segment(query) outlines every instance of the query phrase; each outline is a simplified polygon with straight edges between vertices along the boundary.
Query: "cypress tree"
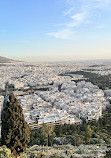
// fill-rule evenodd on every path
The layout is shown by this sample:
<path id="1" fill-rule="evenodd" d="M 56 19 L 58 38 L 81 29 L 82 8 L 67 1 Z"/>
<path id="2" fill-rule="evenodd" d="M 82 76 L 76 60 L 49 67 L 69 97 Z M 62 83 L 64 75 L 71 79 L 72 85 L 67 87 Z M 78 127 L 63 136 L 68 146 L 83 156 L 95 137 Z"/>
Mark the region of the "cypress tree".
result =
<path id="1" fill-rule="evenodd" d="M 26 121 L 25 122 L 24 116 L 22 112 L 23 111 L 21 106 L 20 105 L 18 101 L 15 97 L 13 93 L 10 93 L 8 97 L 6 98 L 5 98 L 3 107 L 1 115 L 1 122 L 2 120 L 1 129 L 1 141 L 2 145 L 6 145 L 7 147 L 11 149 L 11 150 L 15 156 L 20 155 L 21 152 L 25 151 L 28 143 L 29 143 L 30 139 L 30 130 L 29 126 Z"/>

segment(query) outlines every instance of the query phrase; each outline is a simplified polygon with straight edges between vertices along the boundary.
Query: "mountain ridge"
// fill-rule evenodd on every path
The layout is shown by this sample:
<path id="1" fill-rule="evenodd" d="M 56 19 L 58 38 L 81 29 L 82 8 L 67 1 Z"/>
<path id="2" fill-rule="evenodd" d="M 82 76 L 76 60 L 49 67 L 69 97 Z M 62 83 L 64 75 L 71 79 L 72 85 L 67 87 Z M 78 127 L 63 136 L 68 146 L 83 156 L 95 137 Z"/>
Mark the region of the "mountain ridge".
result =
<path id="1" fill-rule="evenodd" d="M 0 63 L 11 63 L 17 61 L 6 57 L 0 56 Z"/>

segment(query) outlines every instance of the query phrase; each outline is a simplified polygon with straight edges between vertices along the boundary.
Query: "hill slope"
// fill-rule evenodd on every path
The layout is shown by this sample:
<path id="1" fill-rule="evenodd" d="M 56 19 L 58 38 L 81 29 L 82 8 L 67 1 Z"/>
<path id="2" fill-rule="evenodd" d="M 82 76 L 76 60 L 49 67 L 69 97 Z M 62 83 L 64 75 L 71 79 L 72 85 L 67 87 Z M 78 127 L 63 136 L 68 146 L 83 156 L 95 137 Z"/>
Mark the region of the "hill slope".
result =
<path id="1" fill-rule="evenodd" d="M 0 63 L 9 63 L 14 62 L 14 60 L 4 57 L 0 56 Z"/>

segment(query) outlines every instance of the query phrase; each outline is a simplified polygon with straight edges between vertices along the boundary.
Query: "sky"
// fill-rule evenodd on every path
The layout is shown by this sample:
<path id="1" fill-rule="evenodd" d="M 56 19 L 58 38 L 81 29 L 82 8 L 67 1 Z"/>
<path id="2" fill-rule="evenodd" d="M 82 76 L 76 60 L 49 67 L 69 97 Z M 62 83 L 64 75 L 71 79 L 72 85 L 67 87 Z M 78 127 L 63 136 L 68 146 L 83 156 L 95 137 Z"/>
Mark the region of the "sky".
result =
<path id="1" fill-rule="evenodd" d="M 26 61 L 45 61 L 80 60 L 108 59 L 111 59 L 111 0 L 1 0 L 0 3 L 0 56 L 3 56 Z"/>

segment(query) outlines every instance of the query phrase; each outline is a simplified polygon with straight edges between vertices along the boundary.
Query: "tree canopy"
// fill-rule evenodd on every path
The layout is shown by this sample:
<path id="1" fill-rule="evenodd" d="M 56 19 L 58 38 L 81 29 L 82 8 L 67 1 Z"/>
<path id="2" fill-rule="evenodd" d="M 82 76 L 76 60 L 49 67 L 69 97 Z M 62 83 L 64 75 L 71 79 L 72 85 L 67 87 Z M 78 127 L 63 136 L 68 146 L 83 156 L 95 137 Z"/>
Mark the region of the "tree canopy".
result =
<path id="1" fill-rule="evenodd" d="M 24 117 L 22 108 L 19 103 L 17 99 L 15 97 L 13 93 L 10 93 L 8 97 L 5 98 L 3 107 L 1 115 L 1 122 L 2 120 L 1 129 L 1 141 L 2 145 L 6 145 L 9 149 L 10 148 L 14 155 L 20 155 L 21 152 L 25 151 L 28 143 L 29 143 L 30 139 L 30 130 L 29 126 L 25 120 Z"/>

